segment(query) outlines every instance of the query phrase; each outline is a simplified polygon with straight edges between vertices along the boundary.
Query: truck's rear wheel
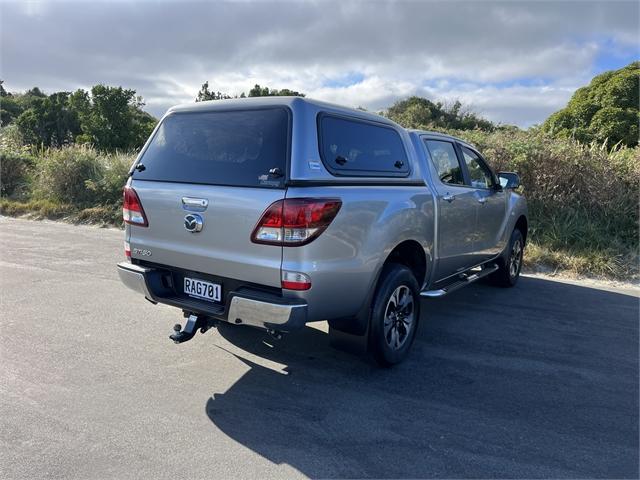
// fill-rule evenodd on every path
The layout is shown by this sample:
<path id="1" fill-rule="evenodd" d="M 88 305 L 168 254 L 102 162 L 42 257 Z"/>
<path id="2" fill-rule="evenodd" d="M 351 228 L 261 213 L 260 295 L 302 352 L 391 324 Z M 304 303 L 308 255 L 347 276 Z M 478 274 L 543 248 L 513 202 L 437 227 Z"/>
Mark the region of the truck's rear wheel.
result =
<path id="1" fill-rule="evenodd" d="M 524 250 L 524 239 L 520 230 L 517 227 L 512 233 L 507 249 L 506 254 L 498 261 L 499 269 L 488 278 L 496 285 L 504 287 L 512 287 L 517 283 L 522 266 Z"/>
<path id="2" fill-rule="evenodd" d="M 376 361 L 382 366 L 390 366 L 398 363 L 405 359 L 413 343 L 418 325 L 420 312 L 420 305 L 419 286 L 413 273 L 405 266 L 397 264 L 390 264 L 384 267 L 373 302 L 369 335 L 369 342 L 371 351 Z"/>

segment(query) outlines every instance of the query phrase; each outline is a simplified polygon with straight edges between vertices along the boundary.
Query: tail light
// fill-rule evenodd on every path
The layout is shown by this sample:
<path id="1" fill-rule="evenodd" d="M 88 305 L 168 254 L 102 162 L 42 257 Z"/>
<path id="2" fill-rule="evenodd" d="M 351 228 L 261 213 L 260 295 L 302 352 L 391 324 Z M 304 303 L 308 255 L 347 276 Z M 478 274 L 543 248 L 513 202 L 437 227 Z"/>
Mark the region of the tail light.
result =
<path id="1" fill-rule="evenodd" d="M 133 188 L 129 186 L 124 186 L 123 211 L 123 218 L 124 222 L 133 225 L 148 227 L 148 222 L 138 195 Z"/>
<path id="2" fill-rule="evenodd" d="M 291 198 L 276 201 L 266 209 L 253 231 L 251 240 L 255 243 L 284 246 L 301 246 L 309 243 L 319 236 L 329 225 L 333 221 L 341 206 L 341 200 L 337 199 L 307 198 Z"/>
<path id="3" fill-rule="evenodd" d="M 309 277 L 303 273 L 287 271 L 282 271 L 281 282 L 281 286 L 283 289 L 296 290 L 309 290 L 311 287 L 311 281 Z"/>
<path id="4" fill-rule="evenodd" d="M 131 250 L 129 242 L 124 241 L 124 250 L 126 259 L 130 261 L 131 259 Z"/>

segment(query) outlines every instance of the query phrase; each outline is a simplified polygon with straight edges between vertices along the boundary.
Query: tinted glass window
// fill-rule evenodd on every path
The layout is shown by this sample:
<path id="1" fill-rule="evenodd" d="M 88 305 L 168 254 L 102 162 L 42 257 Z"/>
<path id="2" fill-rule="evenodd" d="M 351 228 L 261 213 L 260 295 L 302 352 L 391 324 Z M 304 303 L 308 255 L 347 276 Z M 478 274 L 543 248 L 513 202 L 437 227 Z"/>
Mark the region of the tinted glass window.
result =
<path id="1" fill-rule="evenodd" d="M 430 156 L 440 179 L 444 183 L 456 185 L 465 185 L 462 169 L 455 151 L 454 145 L 450 142 L 434 140 L 426 140 L 425 142 L 428 148 Z"/>
<path id="2" fill-rule="evenodd" d="M 471 186 L 475 188 L 491 188 L 493 184 L 492 175 L 488 168 L 475 152 L 465 147 L 462 147 L 463 156 L 468 170 L 471 182 Z"/>
<path id="3" fill-rule="evenodd" d="M 407 176 L 409 169 L 408 161 L 402 140 L 398 132 L 391 128 L 371 123 L 362 122 L 329 116 L 323 116 L 321 120 L 320 137 L 320 146 L 322 158 L 329 170 L 341 175 Z"/>
<path id="4" fill-rule="evenodd" d="M 269 175 L 269 169 L 278 168 L 284 175 L 288 150 L 288 112 L 281 108 L 272 109 L 216 112 L 177 113 L 165 118 L 159 128 L 141 160 L 145 170 L 133 172 L 133 179 L 238 186 L 280 187 L 284 184 L 282 176 Z"/>

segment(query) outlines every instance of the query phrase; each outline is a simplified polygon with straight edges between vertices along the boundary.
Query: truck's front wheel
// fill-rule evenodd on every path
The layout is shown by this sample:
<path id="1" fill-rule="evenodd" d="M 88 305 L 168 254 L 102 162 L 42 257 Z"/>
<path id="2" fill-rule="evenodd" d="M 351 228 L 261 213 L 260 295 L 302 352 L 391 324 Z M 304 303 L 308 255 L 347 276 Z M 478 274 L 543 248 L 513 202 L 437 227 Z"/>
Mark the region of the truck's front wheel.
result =
<path id="1" fill-rule="evenodd" d="M 413 273 L 406 266 L 392 263 L 384 267 L 373 302 L 369 335 L 370 348 L 376 361 L 383 366 L 390 366 L 400 362 L 406 358 L 416 335 L 420 312 L 420 305 L 419 286 Z"/>
<path id="2" fill-rule="evenodd" d="M 498 260 L 499 269 L 494 273 L 488 277 L 495 285 L 505 287 L 512 287 L 517 283 L 522 266 L 525 245 L 523 235 L 517 227 L 512 233 L 507 249 L 504 256 Z"/>

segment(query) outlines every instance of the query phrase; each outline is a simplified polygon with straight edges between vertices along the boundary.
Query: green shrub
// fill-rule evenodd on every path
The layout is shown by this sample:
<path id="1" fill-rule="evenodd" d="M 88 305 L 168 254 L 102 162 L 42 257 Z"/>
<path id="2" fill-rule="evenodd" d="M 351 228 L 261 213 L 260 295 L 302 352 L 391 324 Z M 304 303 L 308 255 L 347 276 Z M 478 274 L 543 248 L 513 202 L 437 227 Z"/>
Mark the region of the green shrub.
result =
<path id="1" fill-rule="evenodd" d="M 36 159 L 31 155 L 28 147 L 23 146 L 23 140 L 17 128 L 13 125 L 0 128 L 0 196 L 15 198 L 24 198 L 28 196 L 31 184 L 31 173 Z"/>
<path id="2" fill-rule="evenodd" d="M 2 148 L 0 151 L 0 195 L 13 198 L 23 198 L 28 195 L 30 187 L 31 175 L 35 160 L 26 150 L 11 150 Z"/>
<path id="3" fill-rule="evenodd" d="M 90 207 L 109 204 L 118 204 L 121 200 L 123 186 L 126 181 L 127 172 L 133 160 L 132 156 L 118 153 L 110 154 L 102 154 L 90 146 L 72 145 L 57 149 L 46 149 L 38 160 L 38 173 L 36 177 L 34 190 L 38 198 L 48 199 L 59 202 L 75 204 L 80 207 Z"/>
<path id="4" fill-rule="evenodd" d="M 596 144 L 584 145 L 570 139 L 554 139 L 544 133 L 534 130 L 530 132 L 518 131 L 505 131 L 488 134 L 481 132 L 456 132 L 473 143 L 484 153 L 488 161 L 498 170 L 513 170 L 520 174 L 523 186 L 534 219 L 537 223 L 552 226 L 556 223 L 562 225 L 564 232 L 559 236 L 566 247 L 584 241 L 593 242 L 597 236 L 600 243 L 613 244 L 618 241 L 631 247 L 636 246 L 638 241 L 638 197 L 640 193 L 640 148 L 619 148 L 610 152 L 606 148 Z"/>
<path id="5" fill-rule="evenodd" d="M 122 189 L 127 180 L 129 170 L 135 158 L 135 154 L 116 153 L 104 155 L 101 160 L 103 165 L 102 174 L 99 179 L 90 179 L 86 181 L 86 186 L 92 193 L 94 197 L 94 204 L 105 205 L 114 205 L 121 206 L 122 198 Z"/>
<path id="6" fill-rule="evenodd" d="M 86 182 L 100 179 L 103 174 L 103 166 L 97 151 L 90 147 L 74 145 L 57 149 L 50 148 L 44 151 L 42 156 L 38 160 L 38 171 L 35 180 L 35 186 L 34 190 L 38 198 L 47 199 L 63 203 L 69 203 L 79 205 L 90 205 L 94 199 L 92 192 L 86 187 Z"/>
<path id="7" fill-rule="evenodd" d="M 558 256 L 546 256 L 546 261 L 553 257 L 553 263 L 565 268 L 570 264 L 578 271 L 591 261 L 591 272 L 606 275 L 608 271 L 627 272 L 632 276 L 637 275 L 638 267 L 637 259 L 639 231 L 638 199 L 640 195 L 640 148 L 619 147 L 609 151 L 605 146 L 594 143 L 585 145 L 571 139 L 556 139 L 535 129 L 524 131 L 514 129 L 488 133 L 476 131 L 455 133 L 478 147 L 496 170 L 517 171 L 520 175 L 530 212 L 530 239 L 541 248 L 589 259 L 581 263 L 576 260 L 561 263 Z"/>

